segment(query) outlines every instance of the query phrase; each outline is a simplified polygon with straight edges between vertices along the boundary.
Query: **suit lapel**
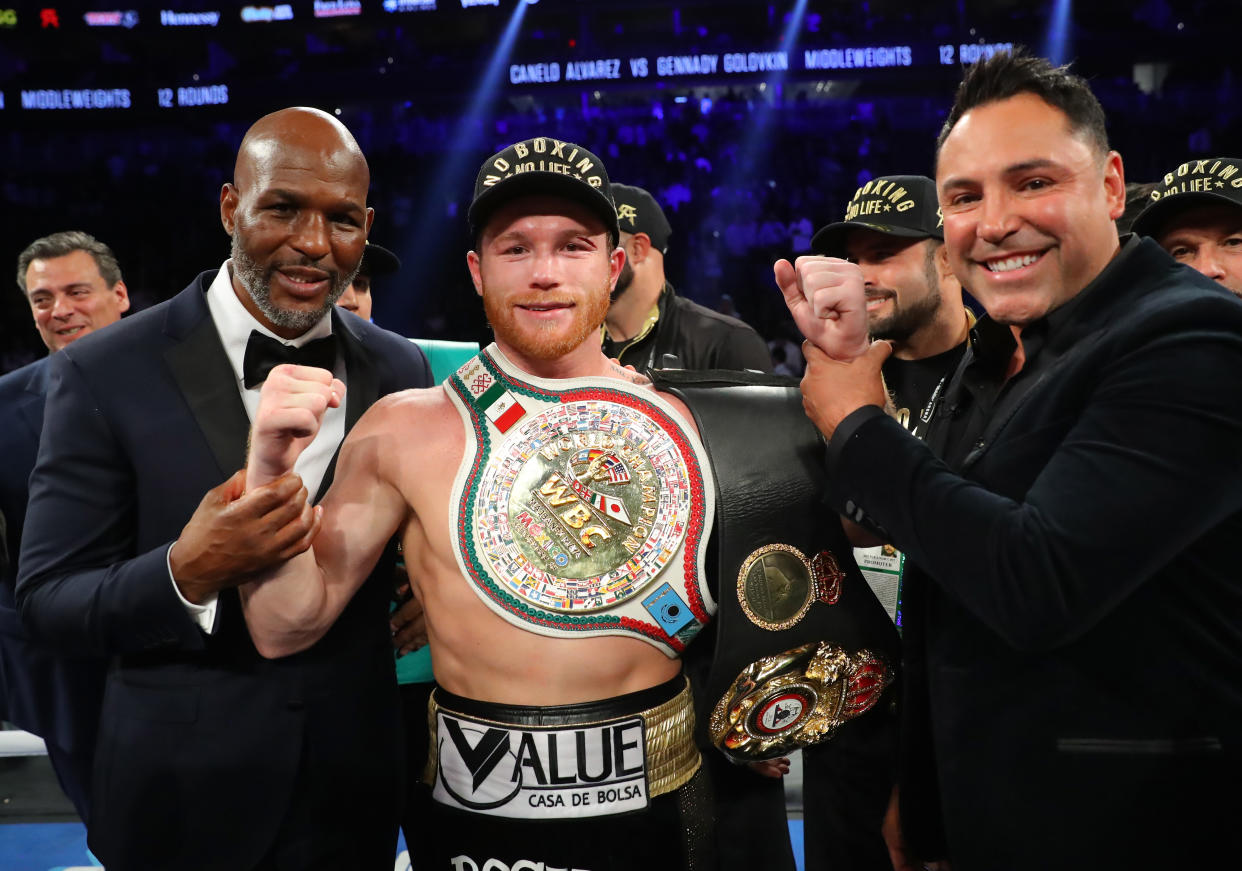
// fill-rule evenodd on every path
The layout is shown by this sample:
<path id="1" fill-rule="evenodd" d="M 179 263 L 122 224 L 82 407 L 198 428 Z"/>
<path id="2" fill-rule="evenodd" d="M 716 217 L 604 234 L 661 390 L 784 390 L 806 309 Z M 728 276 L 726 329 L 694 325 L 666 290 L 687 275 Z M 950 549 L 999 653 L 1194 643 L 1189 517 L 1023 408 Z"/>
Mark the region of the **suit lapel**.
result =
<path id="1" fill-rule="evenodd" d="M 174 341 L 164 356 L 197 424 L 203 433 L 222 474 L 228 476 L 244 466 L 250 422 L 241 399 L 236 377 L 221 343 L 213 321 L 207 308 L 201 279 L 176 298 L 168 316 L 169 332 Z"/>
<path id="2" fill-rule="evenodd" d="M 365 340 L 354 324 L 348 323 L 348 319 L 340 316 L 335 307 L 332 313 L 334 332 L 338 334 L 346 369 L 346 416 L 345 429 L 346 437 L 363 414 L 379 397 L 379 375 L 371 355 L 365 345 Z M 327 491 L 332 482 L 340 450 L 339 445 L 326 470 L 316 498 L 321 498 Z"/>

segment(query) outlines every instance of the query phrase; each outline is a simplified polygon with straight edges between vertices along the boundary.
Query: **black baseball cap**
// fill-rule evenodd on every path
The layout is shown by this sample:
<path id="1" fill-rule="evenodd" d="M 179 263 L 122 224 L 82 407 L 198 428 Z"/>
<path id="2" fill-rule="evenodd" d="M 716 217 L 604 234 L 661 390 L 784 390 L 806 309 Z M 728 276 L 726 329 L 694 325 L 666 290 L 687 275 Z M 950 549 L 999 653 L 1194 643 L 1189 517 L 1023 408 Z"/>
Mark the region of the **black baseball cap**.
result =
<path id="1" fill-rule="evenodd" d="M 1178 213 L 1191 207 L 1207 205 L 1228 205 L 1242 209 L 1242 159 L 1219 157 L 1185 162 L 1164 176 L 1150 195 L 1150 202 L 1133 222 L 1132 230 L 1140 235 L 1153 236 L 1160 232 L 1166 223 Z"/>
<path id="2" fill-rule="evenodd" d="M 609 177 L 602 160 L 582 146 L 548 137 L 535 137 L 509 146 L 486 160 L 479 170 L 467 216 L 476 239 L 489 218 L 500 206 L 517 197 L 536 194 L 547 194 L 565 197 L 586 207 L 602 220 L 609 233 L 615 238 L 619 233 L 615 206 L 611 197 Z"/>
<path id="3" fill-rule="evenodd" d="M 400 269 L 401 261 L 392 251 L 379 245 L 367 241 L 359 270 L 360 274 L 368 276 L 381 276 L 395 273 Z"/>
<path id="4" fill-rule="evenodd" d="M 663 254 L 667 252 L 669 238 L 673 231 L 662 209 L 652 195 L 645 189 L 635 186 L 613 183 L 611 189 L 621 232 L 644 233 L 651 239 L 652 246 Z"/>
<path id="5" fill-rule="evenodd" d="M 812 240 L 812 249 L 815 254 L 844 258 L 846 236 L 851 229 L 862 228 L 897 237 L 943 239 L 943 223 L 934 181 L 929 177 L 913 175 L 882 176 L 868 182 L 856 191 L 847 208 L 844 220 L 830 224 L 816 233 Z"/>

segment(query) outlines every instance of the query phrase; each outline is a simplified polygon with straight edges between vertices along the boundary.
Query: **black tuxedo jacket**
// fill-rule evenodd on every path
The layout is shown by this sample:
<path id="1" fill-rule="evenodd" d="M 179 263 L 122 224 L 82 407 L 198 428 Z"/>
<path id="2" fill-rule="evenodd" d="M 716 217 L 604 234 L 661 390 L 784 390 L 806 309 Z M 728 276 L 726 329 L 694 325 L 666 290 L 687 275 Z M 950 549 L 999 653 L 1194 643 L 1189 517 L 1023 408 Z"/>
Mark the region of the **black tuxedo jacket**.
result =
<path id="1" fill-rule="evenodd" d="M 48 645 L 34 640 L 19 620 L 14 597 L 20 543 L 26 510 L 29 477 L 35 463 L 42 426 L 49 358 L 45 358 L 0 377 L 0 469 L 0 511 L 7 523 L 6 542 L 10 565 L 0 575 L 0 706 L 0 716 L 18 726 L 44 738 L 59 761 L 58 749 L 74 756 L 83 770 L 59 771 L 62 777 L 75 778 L 70 792 L 81 798 L 89 772 L 89 759 L 94 745 L 106 663 L 99 657 L 61 657 Z"/>
<path id="2" fill-rule="evenodd" d="M 965 456 L 958 469 L 949 468 L 932 453 L 945 430 L 934 426 L 926 446 L 878 411 L 854 413 L 833 438 L 835 486 L 847 513 L 881 527 L 907 555 L 902 806 L 907 835 L 934 848 L 941 820 L 954 870 L 1209 867 L 1208 857 L 1226 855 L 1242 755 L 1242 586 L 1238 570 L 1242 515 L 1242 302 L 1145 240 L 1126 247 L 1076 303 L 1071 321 L 1050 337 L 1063 351 L 1009 413 L 995 417 L 967 452 L 942 443 L 942 456 Z M 945 406 L 953 405 L 971 351 L 949 389 Z"/>
<path id="3" fill-rule="evenodd" d="M 187 614 L 169 578 L 165 555 L 205 493 L 244 465 L 249 421 L 204 296 L 215 274 L 207 271 L 178 296 L 75 343 L 52 358 L 43 436 L 31 487 L 16 598 L 31 630 L 62 647 L 111 656 L 96 755 L 90 847 L 111 868 L 244 869 L 273 848 L 291 799 L 322 812 L 323 827 L 312 853 L 350 855 L 347 840 L 365 829 L 394 835 L 400 804 L 400 729 L 387 613 L 392 591 L 391 565 L 378 567 L 322 641 L 303 653 L 274 661 L 259 657 L 249 637 L 235 589 L 220 594 L 214 634 L 204 634 Z M 426 359 L 414 344 L 334 308 L 333 328 L 342 341 L 347 373 L 347 428 L 382 394 L 431 383 Z"/>

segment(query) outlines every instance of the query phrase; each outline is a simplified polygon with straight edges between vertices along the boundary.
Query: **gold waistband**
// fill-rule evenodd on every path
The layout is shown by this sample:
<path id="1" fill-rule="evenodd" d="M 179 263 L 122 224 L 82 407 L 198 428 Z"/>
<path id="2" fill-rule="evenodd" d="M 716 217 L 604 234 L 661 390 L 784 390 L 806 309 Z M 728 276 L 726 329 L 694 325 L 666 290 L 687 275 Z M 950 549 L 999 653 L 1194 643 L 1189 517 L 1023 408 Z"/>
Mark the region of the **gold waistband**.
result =
<path id="1" fill-rule="evenodd" d="M 645 754 L 648 778 L 648 795 L 652 797 L 675 791 L 690 780 L 700 767 L 701 757 L 694 741 L 695 717 L 688 679 L 684 687 L 676 696 L 659 705 L 625 717 L 641 716 L 644 722 Z M 426 784 L 434 786 L 437 774 L 437 713 L 440 709 L 433 691 L 428 704 L 429 751 L 423 779 Z M 529 729 L 533 727 L 482 718 L 470 715 L 472 719 L 481 720 L 495 726 L 516 730 Z M 599 721 L 565 724 L 561 729 L 598 725 L 624 718 L 619 716 Z M 447 713 L 458 713 L 449 708 L 444 708 Z"/>

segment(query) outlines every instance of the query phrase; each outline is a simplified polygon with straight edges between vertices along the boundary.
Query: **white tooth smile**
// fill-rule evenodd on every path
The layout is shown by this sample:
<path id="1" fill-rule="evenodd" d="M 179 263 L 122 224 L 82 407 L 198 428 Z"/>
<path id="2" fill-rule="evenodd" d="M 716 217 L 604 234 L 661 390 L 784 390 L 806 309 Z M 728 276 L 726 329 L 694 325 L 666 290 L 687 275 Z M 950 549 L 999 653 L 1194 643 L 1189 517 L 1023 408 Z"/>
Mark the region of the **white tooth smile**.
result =
<path id="1" fill-rule="evenodd" d="M 1026 255 L 1016 256 L 1001 260 L 987 262 L 985 265 L 990 271 L 997 272 L 1006 272 L 1015 270 L 1029 265 L 1038 260 L 1041 255 L 1037 254 L 1028 254 Z"/>

